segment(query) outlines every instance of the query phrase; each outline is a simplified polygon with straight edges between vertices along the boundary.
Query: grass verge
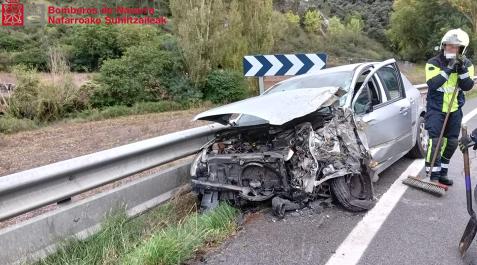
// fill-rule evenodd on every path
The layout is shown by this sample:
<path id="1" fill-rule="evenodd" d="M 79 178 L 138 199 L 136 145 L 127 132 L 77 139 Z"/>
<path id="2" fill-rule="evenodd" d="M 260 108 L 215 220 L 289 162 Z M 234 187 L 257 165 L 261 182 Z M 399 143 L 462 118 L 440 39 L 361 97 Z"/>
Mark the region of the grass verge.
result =
<path id="1" fill-rule="evenodd" d="M 99 232 L 84 240 L 71 240 L 63 243 L 57 252 L 38 262 L 37 265 L 75 264 L 79 265 L 100 264 L 179 264 L 195 255 L 197 250 L 212 242 L 218 242 L 227 237 L 236 230 L 235 218 L 238 211 L 225 203 L 217 208 L 204 214 L 197 214 L 196 197 L 190 194 L 186 194 L 137 218 L 128 219 L 124 212 L 113 213 L 104 223 Z"/>
<path id="2" fill-rule="evenodd" d="M 32 120 L 28 119 L 20 119 L 12 117 L 6 116 L 2 117 L 0 117 L 0 133 L 13 133 L 26 130 L 30 130 L 34 129 L 38 127 L 38 124 Z"/>
<path id="3" fill-rule="evenodd" d="M 467 92 L 465 92 L 465 95 L 467 99 L 469 99 L 476 98 L 477 96 L 477 88 L 475 85 L 474 88 L 471 90 Z"/>
<path id="4" fill-rule="evenodd" d="M 183 110 L 191 108 L 191 106 L 187 104 L 182 104 L 177 102 L 167 101 L 160 102 L 145 102 L 137 103 L 130 107 L 122 105 L 116 106 L 107 107 L 102 109 L 93 109 L 71 114 L 67 117 L 74 122 L 89 121 L 94 121 L 114 118 L 124 116 L 133 115 L 137 115 L 150 113 L 172 111 Z"/>
<path id="5" fill-rule="evenodd" d="M 165 229 L 154 234 L 150 240 L 127 255 L 121 260 L 120 264 L 135 265 L 155 265 L 159 264 L 164 265 L 170 265 L 181 264 L 186 260 L 192 258 L 198 250 L 208 244 L 215 244 L 223 240 L 236 230 L 235 218 L 237 213 L 236 209 L 226 204 L 221 204 L 216 208 L 205 214 L 200 215 L 196 213 L 190 216 L 182 223 L 176 226 L 172 226 Z"/>
<path id="6" fill-rule="evenodd" d="M 425 79 L 425 65 L 423 64 L 413 64 L 409 66 L 404 65 L 400 65 L 400 69 L 413 85 L 423 84 L 426 82 Z"/>

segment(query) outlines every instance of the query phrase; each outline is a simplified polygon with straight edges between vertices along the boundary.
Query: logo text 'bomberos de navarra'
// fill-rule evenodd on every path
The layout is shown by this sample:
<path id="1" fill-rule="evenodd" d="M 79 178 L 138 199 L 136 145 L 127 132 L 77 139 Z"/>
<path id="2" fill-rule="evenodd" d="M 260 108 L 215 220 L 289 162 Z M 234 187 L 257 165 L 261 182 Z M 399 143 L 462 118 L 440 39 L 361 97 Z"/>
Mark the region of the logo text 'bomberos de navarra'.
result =
<path id="1" fill-rule="evenodd" d="M 24 24 L 24 8 L 23 4 L 21 4 L 19 0 L 6 0 L 6 3 L 2 4 L 2 25 L 5 26 L 23 26 Z"/>

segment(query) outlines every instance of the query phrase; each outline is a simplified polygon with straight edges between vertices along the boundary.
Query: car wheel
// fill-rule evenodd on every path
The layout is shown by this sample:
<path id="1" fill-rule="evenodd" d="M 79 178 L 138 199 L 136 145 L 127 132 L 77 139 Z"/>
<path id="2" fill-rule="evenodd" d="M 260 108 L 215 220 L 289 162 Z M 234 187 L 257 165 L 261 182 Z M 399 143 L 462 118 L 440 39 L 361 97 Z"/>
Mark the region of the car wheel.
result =
<path id="1" fill-rule="evenodd" d="M 347 175 L 342 177 L 335 178 L 331 180 L 331 189 L 334 196 L 341 205 L 346 209 L 350 211 L 355 212 L 365 211 L 370 209 L 374 206 L 374 202 L 372 196 L 371 186 L 372 184 L 370 180 L 366 181 L 364 176 L 360 174 L 355 174 L 351 175 Z"/>
<path id="2" fill-rule="evenodd" d="M 410 151 L 408 155 L 409 155 L 410 158 L 424 158 L 426 154 L 427 150 L 428 140 L 429 138 L 427 130 L 425 128 L 425 121 L 424 117 L 419 117 L 419 119 L 417 129 L 417 137 L 415 145 Z"/>

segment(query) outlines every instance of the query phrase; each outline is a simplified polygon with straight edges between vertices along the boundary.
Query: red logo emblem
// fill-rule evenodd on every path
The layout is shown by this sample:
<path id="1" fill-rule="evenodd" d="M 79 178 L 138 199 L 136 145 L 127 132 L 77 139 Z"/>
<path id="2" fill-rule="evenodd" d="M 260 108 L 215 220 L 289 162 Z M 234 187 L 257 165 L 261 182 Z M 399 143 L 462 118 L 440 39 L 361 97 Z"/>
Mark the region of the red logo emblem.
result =
<path id="1" fill-rule="evenodd" d="M 2 25 L 5 26 L 23 26 L 24 24 L 24 8 L 23 4 L 19 3 L 19 0 L 6 0 L 6 4 L 2 4 Z"/>

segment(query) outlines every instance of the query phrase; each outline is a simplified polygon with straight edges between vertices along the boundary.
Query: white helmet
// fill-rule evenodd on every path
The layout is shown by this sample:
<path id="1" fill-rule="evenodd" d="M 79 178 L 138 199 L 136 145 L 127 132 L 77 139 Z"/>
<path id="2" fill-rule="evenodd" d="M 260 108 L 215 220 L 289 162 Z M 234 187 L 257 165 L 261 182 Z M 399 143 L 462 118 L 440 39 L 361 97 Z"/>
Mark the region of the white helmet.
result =
<path id="1" fill-rule="evenodd" d="M 460 29 L 454 29 L 447 32 L 444 36 L 441 41 L 440 48 L 442 50 L 444 45 L 447 44 L 459 45 L 461 48 L 461 54 L 465 54 L 467 48 L 470 42 L 469 36 L 466 32 L 459 28 Z"/>

